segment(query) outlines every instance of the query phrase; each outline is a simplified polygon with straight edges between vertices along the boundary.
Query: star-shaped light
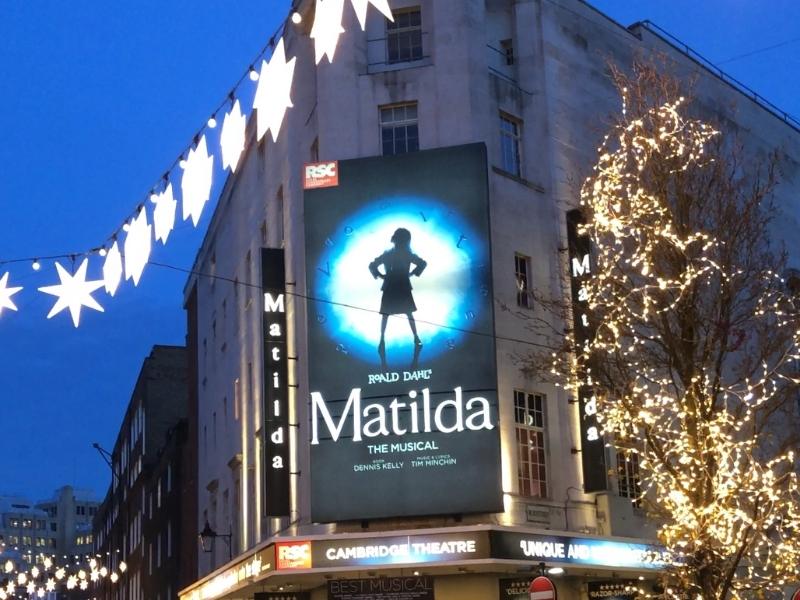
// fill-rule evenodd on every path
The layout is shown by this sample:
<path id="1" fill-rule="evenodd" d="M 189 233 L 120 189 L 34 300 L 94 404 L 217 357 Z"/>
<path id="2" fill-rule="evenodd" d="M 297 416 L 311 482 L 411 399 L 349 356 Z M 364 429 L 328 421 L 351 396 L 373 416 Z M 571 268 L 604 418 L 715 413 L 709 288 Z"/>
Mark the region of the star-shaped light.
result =
<path id="1" fill-rule="evenodd" d="M 185 164 L 181 182 L 183 219 L 187 220 L 191 216 L 194 226 L 198 224 L 205 203 L 209 200 L 212 181 L 213 157 L 208 154 L 205 134 L 200 139 L 196 148 L 189 151 Z"/>
<path id="2" fill-rule="evenodd" d="M 155 239 L 160 241 L 164 244 L 166 244 L 168 237 L 174 226 L 177 203 L 174 197 L 171 183 L 169 183 L 164 191 L 154 196 L 153 200 L 155 207 L 153 214 L 153 223 L 155 231 Z"/>
<path id="3" fill-rule="evenodd" d="M 365 30 L 366 24 L 366 17 L 368 5 L 371 4 L 376 8 L 389 20 L 393 22 L 394 21 L 392 13 L 387 0 L 352 0 L 352 4 L 360 24 L 362 31 Z"/>
<path id="4" fill-rule="evenodd" d="M 336 48 L 340 34 L 345 32 L 341 25 L 344 4 L 344 0 L 316 0 L 316 10 L 314 22 L 310 35 L 315 41 L 315 51 L 316 63 L 319 64 L 323 56 L 327 55 L 329 62 L 333 61 Z"/>
<path id="5" fill-rule="evenodd" d="M 137 217 L 130 222 L 124 245 L 124 253 L 125 275 L 126 279 L 133 279 L 134 284 L 138 285 L 142 272 L 148 261 L 151 252 L 152 226 L 148 223 L 146 211 L 145 207 L 142 207 Z"/>
<path id="6" fill-rule="evenodd" d="M 61 284 L 56 285 L 40 287 L 39 291 L 58 297 L 58 299 L 46 317 L 51 318 L 66 308 L 70 311 L 74 325 L 78 328 L 81 307 L 85 306 L 104 313 L 102 308 L 90 294 L 104 285 L 104 281 L 86 281 L 86 275 L 89 259 L 85 258 L 73 277 L 57 261 L 55 264 Z"/>
<path id="7" fill-rule="evenodd" d="M 269 61 L 262 61 L 261 69 L 253 105 L 257 112 L 257 138 L 259 142 L 269 128 L 274 142 L 277 140 L 286 109 L 293 106 L 290 96 L 296 58 L 286 61 L 286 57 L 283 39 L 281 37 Z"/>
<path id="8" fill-rule="evenodd" d="M 56 582 L 51 578 L 52 579 L 48 579 L 45 585 L 46 590 L 49 592 L 55 591 Z"/>
<path id="9" fill-rule="evenodd" d="M 73 575 L 70 575 L 67 579 L 66 585 L 67 589 L 73 589 L 76 587 L 78 579 Z"/>
<path id="10" fill-rule="evenodd" d="M 119 249 L 118 243 L 115 241 L 107 253 L 103 267 L 104 286 L 107 293 L 113 297 L 121 280 L 123 269 L 122 256 Z"/>
<path id="11" fill-rule="evenodd" d="M 242 114 L 240 104 L 238 98 L 231 109 L 226 115 L 224 119 L 220 136 L 221 157 L 223 169 L 229 167 L 233 173 L 237 166 L 246 142 L 246 117 Z"/>
<path id="12" fill-rule="evenodd" d="M 9 277 L 9 273 L 6 272 L 0 279 L 0 314 L 2 314 L 3 309 L 6 308 L 16 311 L 17 307 L 11 299 L 12 296 L 22 290 L 22 287 L 7 287 Z"/>
<path id="13" fill-rule="evenodd" d="M 27 584 L 26 590 L 29 595 L 31 595 L 35 593 L 35 585 L 32 581 Z"/>

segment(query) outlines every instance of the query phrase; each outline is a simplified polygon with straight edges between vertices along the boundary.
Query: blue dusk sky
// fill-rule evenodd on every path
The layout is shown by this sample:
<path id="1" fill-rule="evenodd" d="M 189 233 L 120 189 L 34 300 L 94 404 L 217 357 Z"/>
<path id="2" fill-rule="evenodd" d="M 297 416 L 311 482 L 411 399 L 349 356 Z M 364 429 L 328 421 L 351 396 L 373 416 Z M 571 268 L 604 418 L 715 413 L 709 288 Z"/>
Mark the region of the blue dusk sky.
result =
<path id="1" fill-rule="evenodd" d="M 0 9 L 0 88 L 3 92 L 0 113 L 0 262 L 16 258 L 79 253 L 103 243 L 144 198 L 258 54 L 287 12 L 290 0 L 238 0 L 231 2 L 141 0 L 127 3 L 36 1 L 3 3 Z M 36 292 L 34 288 L 58 283 L 53 261 L 42 261 L 42 271 L 34 272 L 28 263 L 0 264 L 0 275 L 9 270 L 12 284 L 27 288 L 14 297 L 20 312 L 2 311 L 0 326 L 0 493 L 19 493 L 35 500 L 49 497 L 57 487 L 67 484 L 89 488 L 101 499 L 109 482 L 109 469 L 91 447 L 93 441 L 111 449 L 142 362 L 154 344 L 183 344 L 185 337 L 185 315 L 182 309 L 184 273 L 149 265 L 138 287 L 124 282 L 113 299 L 101 291 L 95 294 L 106 312 L 82 311 L 80 328 L 75 329 L 66 311 L 49 320 L 45 318 L 55 299 Z M 649 18 L 787 112 L 800 117 L 800 4 L 792 0 L 692 0 L 599 0 L 593 4 L 623 25 Z M 156 244 L 152 260 L 189 269 L 214 206 L 208 206 L 197 229 L 181 221 L 166 245 Z M 93 258 L 89 278 L 100 278 L 101 259 Z M 242 87 L 248 108 L 253 84 L 247 79 Z M 565 0 L 544 0 L 558 6 Z"/>

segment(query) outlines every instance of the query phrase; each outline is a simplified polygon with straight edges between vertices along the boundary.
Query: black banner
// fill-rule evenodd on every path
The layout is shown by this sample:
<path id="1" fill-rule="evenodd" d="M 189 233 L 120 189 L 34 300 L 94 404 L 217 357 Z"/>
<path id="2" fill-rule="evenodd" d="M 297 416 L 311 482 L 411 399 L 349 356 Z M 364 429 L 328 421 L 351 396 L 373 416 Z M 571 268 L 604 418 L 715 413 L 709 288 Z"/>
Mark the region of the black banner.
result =
<path id="1" fill-rule="evenodd" d="M 434 600 L 433 578 L 424 576 L 422 577 L 386 577 L 366 579 L 334 580 L 328 581 L 328 600 Z"/>
<path id="2" fill-rule="evenodd" d="M 263 248 L 262 253 L 263 359 L 265 434 L 264 432 L 265 515 L 273 517 L 290 516 L 290 476 L 288 379 L 286 333 L 285 263 L 283 249 Z"/>
<path id="3" fill-rule="evenodd" d="M 636 580 L 616 580 L 612 581 L 588 582 L 588 596 L 589 600 L 635 600 L 638 596 L 638 586 Z"/>
<path id="4" fill-rule="evenodd" d="M 594 330 L 588 314 L 588 303 L 583 283 L 591 276 L 592 268 L 591 243 L 588 237 L 578 235 L 578 226 L 583 223 L 583 218 L 579 210 L 572 210 L 567 213 L 567 230 L 569 253 L 569 264 L 572 298 L 573 326 L 575 344 L 581 348 L 593 338 Z M 593 388 L 581 384 L 578 393 L 580 416 L 581 452 L 584 487 L 584 491 L 589 492 L 605 491 L 608 487 L 605 454 L 605 446 L 597 417 L 597 401 Z"/>
<path id="5" fill-rule="evenodd" d="M 486 150 L 482 143 L 395 156 L 339 161 L 338 185 L 305 191 L 306 269 L 307 286 L 311 446 L 311 519 L 320 522 L 407 516 L 502 511 L 496 369 Z"/>

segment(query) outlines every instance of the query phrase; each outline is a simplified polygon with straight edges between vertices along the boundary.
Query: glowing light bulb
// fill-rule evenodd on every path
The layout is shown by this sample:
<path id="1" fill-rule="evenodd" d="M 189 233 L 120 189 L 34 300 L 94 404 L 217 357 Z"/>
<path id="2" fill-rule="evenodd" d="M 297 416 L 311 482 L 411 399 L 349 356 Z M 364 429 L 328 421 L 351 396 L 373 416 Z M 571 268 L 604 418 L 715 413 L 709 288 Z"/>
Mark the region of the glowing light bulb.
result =
<path id="1" fill-rule="evenodd" d="M 300 13 L 298 12 L 294 12 L 291 17 L 292 22 L 295 24 L 300 24 L 302 21 L 302 17 Z"/>
<path id="2" fill-rule="evenodd" d="M 99 252 L 98 252 L 101 257 L 105 257 L 107 254 L 107 250 L 103 247 L 104 248 L 100 248 Z"/>
<path id="3" fill-rule="evenodd" d="M 249 69 L 249 77 L 251 81 L 257 81 L 259 77 L 258 73 L 252 65 L 251 65 Z"/>
<path id="4" fill-rule="evenodd" d="M 33 263 L 32 264 L 32 268 L 34 271 L 38 271 L 41 269 L 41 265 L 38 259 L 34 259 Z"/>
<path id="5" fill-rule="evenodd" d="M 216 119 L 213 115 L 208 119 L 207 126 L 212 129 L 216 127 L 217 123 Z"/>
<path id="6" fill-rule="evenodd" d="M 120 571 L 123 573 L 127 570 L 127 566 L 125 562 L 123 561 L 121 561 L 119 567 Z"/>

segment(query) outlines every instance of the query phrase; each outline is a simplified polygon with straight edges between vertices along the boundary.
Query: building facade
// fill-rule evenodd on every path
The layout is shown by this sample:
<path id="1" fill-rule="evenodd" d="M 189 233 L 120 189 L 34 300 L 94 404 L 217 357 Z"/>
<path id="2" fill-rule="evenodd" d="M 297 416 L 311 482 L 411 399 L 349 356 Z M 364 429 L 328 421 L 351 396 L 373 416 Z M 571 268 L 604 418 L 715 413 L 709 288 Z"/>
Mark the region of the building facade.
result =
<path id="1" fill-rule="evenodd" d="M 587 431 L 581 403 L 553 385 L 525 376 L 518 360 L 541 340 L 524 323 L 547 318 L 533 292 L 560 297 L 562 276 L 570 267 L 570 212 L 578 207 L 578 187 L 591 168 L 609 115 L 619 111 L 619 100 L 608 76 L 608 59 L 627 69 L 639 53 L 662 52 L 674 60 L 679 76 L 698 76 L 696 105 L 736 128 L 756 153 L 782 146 L 787 156 L 779 205 L 800 188 L 798 124 L 742 92 L 645 24 L 624 28 L 580 0 L 391 0 L 394 23 L 370 8 L 364 33 L 348 7 L 335 61 L 316 64 L 310 30 L 312 1 L 295 2 L 304 22 L 285 31 L 286 53 L 298 58 L 289 110 L 276 143 L 267 135 L 258 143 L 251 121 L 246 152 L 224 188 L 186 289 L 190 370 L 189 430 L 197 439 L 197 529 L 230 535 L 232 561 L 223 542 L 207 553 L 197 547 L 200 579 L 182 591 L 180 598 L 340 598 L 394 593 L 427 598 L 499 598 L 526 594 L 532 574 L 558 567 L 558 597 L 579 599 L 653 580 L 657 565 L 642 562 L 656 531 L 633 500 L 638 494 L 638 469 Z M 798 217 L 788 209 L 778 227 L 793 257 L 800 255 L 791 231 Z M 397 261 L 406 268 L 403 282 L 389 275 Z M 397 367 L 402 338 L 406 363 Z M 391 227 L 379 219 L 394 214 Z"/>
<path id="2" fill-rule="evenodd" d="M 143 364 L 111 454 L 112 481 L 106 496 L 95 517 L 93 529 L 95 551 L 102 557 L 109 571 L 115 574 L 116 581 L 107 578 L 100 582 L 94 592 L 98 598 L 121 600 L 155 600 L 173 597 L 180 585 L 180 556 L 183 489 L 180 480 L 186 444 L 187 387 L 187 364 L 185 347 L 155 346 Z"/>
<path id="3" fill-rule="evenodd" d="M 33 503 L 25 498 L 13 496 L 0 496 L 0 542 L 2 549 L 0 560 L 10 559 L 23 561 L 29 565 L 41 564 L 43 557 L 56 555 L 82 559 L 93 553 L 91 522 L 99 505 L 92 492 L 67 485 L 56 490 L 50 500 Z"/>

